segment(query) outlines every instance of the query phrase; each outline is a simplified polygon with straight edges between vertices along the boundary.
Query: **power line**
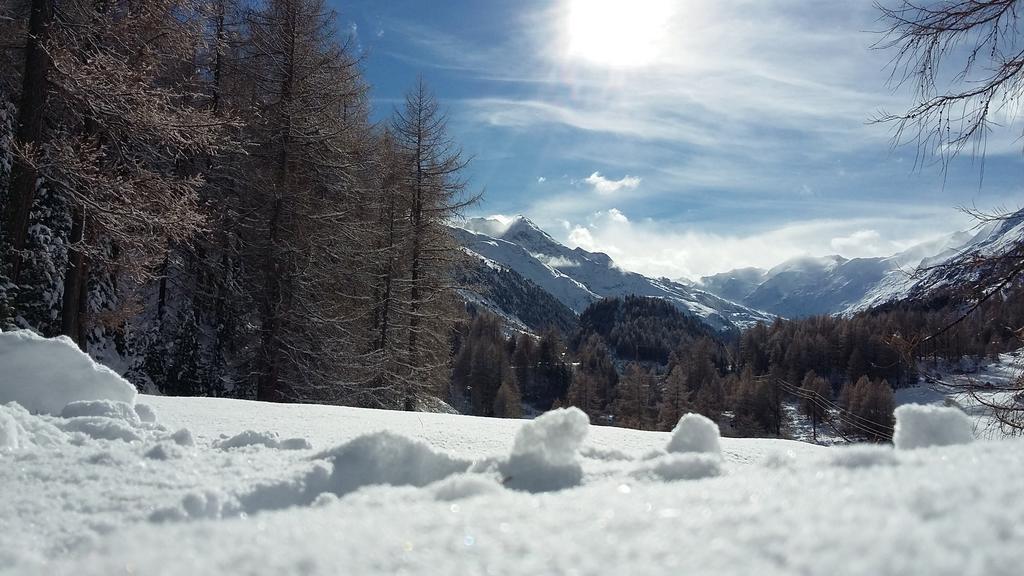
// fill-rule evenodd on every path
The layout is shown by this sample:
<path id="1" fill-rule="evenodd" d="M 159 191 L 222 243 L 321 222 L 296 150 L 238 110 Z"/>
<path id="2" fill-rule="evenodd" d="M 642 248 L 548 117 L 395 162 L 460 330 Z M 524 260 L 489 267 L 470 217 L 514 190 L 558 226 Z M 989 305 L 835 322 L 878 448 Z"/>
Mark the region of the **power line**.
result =
<path id="1" fill-rule="evenodd" d="M 893 427 L 858 415 L 842 407 L 812 390 L 803 389 L 781 379 L 772 379 L 783 391 L 802 399 L 808 400 L 825 412 L 828 422 L 845 440 L 849 441 L 832 420 L 833 415 L 843 424 L 855 430 L 870 436 L 891 436 L 894 431 Z"/>

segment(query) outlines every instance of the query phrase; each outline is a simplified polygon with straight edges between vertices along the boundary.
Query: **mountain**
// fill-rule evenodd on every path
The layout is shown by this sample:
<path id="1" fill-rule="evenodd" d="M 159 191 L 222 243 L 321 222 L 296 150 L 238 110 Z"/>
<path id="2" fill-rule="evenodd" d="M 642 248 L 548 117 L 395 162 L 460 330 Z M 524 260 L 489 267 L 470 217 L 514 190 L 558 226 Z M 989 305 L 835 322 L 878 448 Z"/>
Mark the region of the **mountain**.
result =
<path id="1" fill-rule="evenodd" d="M 681 310 L 694 315 L 716 330 L 726 331 L 773 319 L 771 315 L 735 303 L 706 291 L 664 278 L 655 279 L 621 269 L 607 254 L 586 251 L 580 248 L 571 249 L 558 242 L 527 218 L 519 216 L 508 222 L 491 219 L 473 219 L 451 230 L 465 250 L 481 259 L 512 270 L 541 288 L 577 314 L 594 302 L 603 298 L 620 297 L 631 295 L 661 298 L 672 303 Z"/>
<path id="2" fill-rule="evenodd" d="M 959 232 L 917 245 L 889 257 L 847 259 L 837 255 L 818 257 L 799 257 L 786 261 L 771 269 L 743 268 L 702 278 L 697 285 L 708 291 L 746 306 L 789 318 L 855 312 L 907 297 L 923 290 L 927 282 L 911 274 L 920 266 L 926 268 L 946 262 L 960 254 L 997 242 L 1009 242 L 1015 225 L 1009 221 L 1000 226 L 988 225 L 976 232 Z"/>
<path id="3" fill-rule="evenodd" d="M 525 278 L 514 270 L 491 260 L 474 255 L 462 265 L 457 267 L 454 279 L 465 302 L 488 310 L 503 318 L 506 328 L 515 331 L 540 334 L 551 326 L 565 333 L 569 333 L 576 327 L 578 320 L 575 312 L 535 283 Z"/>
<path id="4" fill-rule="evenodd" d="M 843 312 L 848 314 L 896 302 L 909 300 L 926 301 L 939 297 L 950 290 L 973 283 L 981 276 L 994 274 L 993 265 L 1005 265 L 1005 261 L 991 260 L 988 265 L 976 266 L 945 266 L 949 264 L 970 260 L 977 256 L 984 257 L 998 256 L 1020 248 L 1024 238 L 1024 209 L 1008 218 L 988 223 L 972 235 L 962 232 L 970 239 L 958 246 L 949 246 L 937 254 L 920 260 L 920 269 L 912 268 L 890 272 L 857 302 L 847 307 Z M 1014 262 L 1019 262 L 1019 256 L 1015 256 Z"/>

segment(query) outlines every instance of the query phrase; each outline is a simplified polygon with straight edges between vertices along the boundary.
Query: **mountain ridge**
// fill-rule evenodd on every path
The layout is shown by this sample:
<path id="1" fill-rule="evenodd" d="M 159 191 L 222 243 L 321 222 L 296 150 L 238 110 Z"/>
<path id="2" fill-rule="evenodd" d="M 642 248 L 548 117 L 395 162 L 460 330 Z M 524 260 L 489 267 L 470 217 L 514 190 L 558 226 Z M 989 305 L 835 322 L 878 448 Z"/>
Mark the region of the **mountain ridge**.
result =
<path id="1" fill-rule="evenodd" d="M 590 252 L 578 247 L 571 249 L 562 244 L 526 217 L 520 215 L 509 221 L 483 218 L 471 219 L 451 230 L 457 241 L 471 254 L 509 267 L 547 291 L 579 315 L 590 304 L 601 299 L 631 295 L 661 298 L 669 301 L 685 312 L 693 314 L 718 331 L 729 331 L 774 319 L 772 315 L 733 302 L 701 289 L 665 278 L 652 278 L 620 268 L 609 255 L 599 252 Z"/>

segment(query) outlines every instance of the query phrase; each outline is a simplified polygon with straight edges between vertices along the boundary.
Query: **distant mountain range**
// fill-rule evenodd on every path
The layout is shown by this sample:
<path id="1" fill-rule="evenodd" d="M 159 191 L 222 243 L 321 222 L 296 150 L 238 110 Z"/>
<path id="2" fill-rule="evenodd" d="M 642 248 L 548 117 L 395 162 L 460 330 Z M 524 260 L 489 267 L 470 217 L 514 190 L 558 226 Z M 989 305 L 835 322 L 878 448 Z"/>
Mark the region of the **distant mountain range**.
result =
<path id="1" fill-rule="evenodd" d="M 452 228 L 453 234 L 467 252 L 492 268 L 510 269 L 542 290 L 578 315 L 590 304 L 603 298 L 633 295 L 663 298 L 685 312 L 698 317 L 716 330 L 727 331 L 748 326 L 760 321 L 770 321 L 774 316 L 725 299 L 704 290 L 665 278 L 655 279 L 621 269 L 607 254 L 568 248 L 555 240 L 526 217 L 520 216 L 507 223 L 492 219 L 471 219 L 461 227 Z M 513 311 L 502 309 L 502 314 L 518 316 Z M 495 300 L 493 291 L 487 298 Z"/>
<path id="2" fill-rule="evenodd" d="M 992 223 L 972 232 L 959 232 L 915 246 L 889 257 L 847 259 L 837 255 L 821 257 L 802 257 L 789 260 L 771 269 L 745 268 L 705 277 L 694 285 L 746 306 L 790 319 L 815 315 L 849 314 L 909 298 L 920 298 L 939 284 L 957 283 L 954 277 L 941 282 L 934 275 L 948 272 L 935 267 L 964 253 L 978 251 L 991 252 L 1010 242 L 1019 242 L 1023 232 L 1020 215 L 1009 220 Z M 914 274 L 920 267 L 923 272 Z"/>
<path id="3" fill-rule="evenodd" d="M 964 281 L 957 273 L 935 266 L 968 252 L 994 253 L 1024 238 L 1024 211 L 1009 220 L 991 223 L 975 231 L 955 233 L 887 257 L 847 259 L 838 255 L 794 258 L 770 269 L 744 268 L 705 277 L 696 282 L 649 277 L 620 268 L 607 254 L 566 247 L 525 217 L 519 216 L 510 221 L 476 218 L 450 230 L 474 263 L 462 272 L 462 282 L 478 287 L 464 292 L 465 299 L 502 315 L 514 327 L 538 332 L 550 324 L 564 330 L 572 325 L 576 316 L 598 299 L 631 295 L 663 298 L 718 331 L 731 331 L 779 317 L 796 318 L 814 315 L 849 314 L 908 298 L 922 298 L 927 291 Z M 926 272 L 914 274 L 920 265 Z"/>

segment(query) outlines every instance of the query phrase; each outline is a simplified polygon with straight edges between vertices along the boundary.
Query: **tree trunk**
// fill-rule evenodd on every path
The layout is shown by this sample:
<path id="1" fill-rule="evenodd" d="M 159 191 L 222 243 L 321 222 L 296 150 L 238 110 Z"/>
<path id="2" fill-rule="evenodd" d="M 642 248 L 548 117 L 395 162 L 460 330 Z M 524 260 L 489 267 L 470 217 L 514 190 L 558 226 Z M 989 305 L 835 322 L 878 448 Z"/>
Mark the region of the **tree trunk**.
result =
<path id="1" fill-rule="evenodd" d="M 25 49 L 25 64 L 15 140 L 19 146 L 28 148 L 30 152 L 35 153 L 42 140 L 45 104 L 47 97 L 47 78 L 50 65 L 50 59 L 44 45 L 48 37 L 50 27 L 53 21 L 53 9 L 52 0 L 32 0 L 27 43 Z M 12 169 L 7 218 L 8 245 L 11 250 L 9 257 L 11 282 L 18 283 L 22 267 L 20 251 L 24 250 L 27 240 L 30 213 L 33 203 L 38 170 L 17 154 Z"/>
<path id="2" fill-rule="evenodd" d="M 81 349 L 85 350 L 83 318 L 85 307 L 85 301 L 87 266 L 85 255 L 81 248 L 84 237 L 85 227 L 85 216 L 82 208 L 76 208 L 74 212 L 69 244 L 68 266 L 65 274 L 62 304 L 61 333 L 76 342 Z"/>

